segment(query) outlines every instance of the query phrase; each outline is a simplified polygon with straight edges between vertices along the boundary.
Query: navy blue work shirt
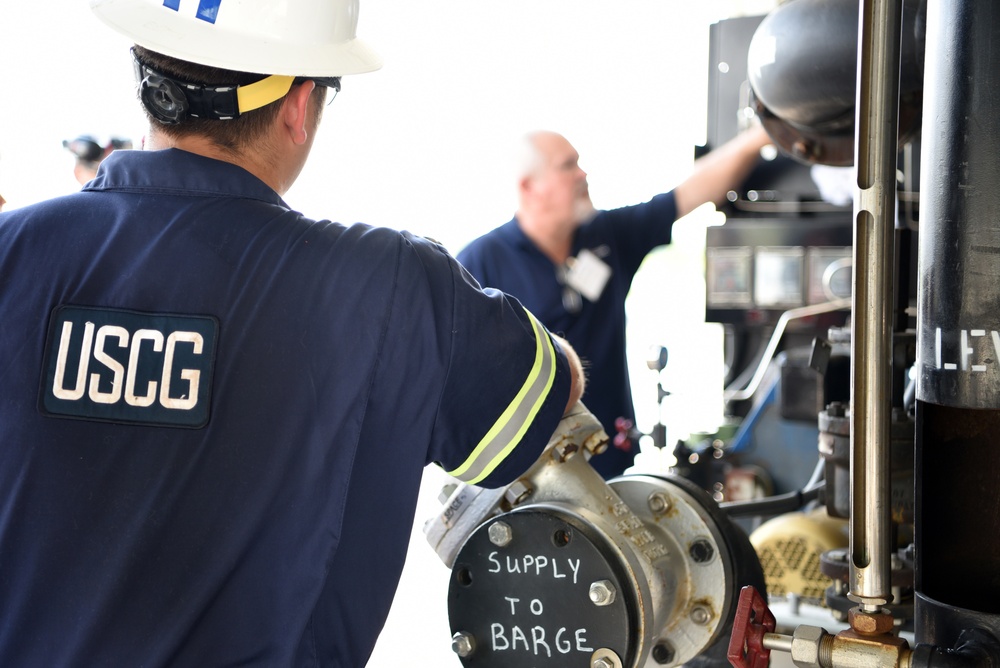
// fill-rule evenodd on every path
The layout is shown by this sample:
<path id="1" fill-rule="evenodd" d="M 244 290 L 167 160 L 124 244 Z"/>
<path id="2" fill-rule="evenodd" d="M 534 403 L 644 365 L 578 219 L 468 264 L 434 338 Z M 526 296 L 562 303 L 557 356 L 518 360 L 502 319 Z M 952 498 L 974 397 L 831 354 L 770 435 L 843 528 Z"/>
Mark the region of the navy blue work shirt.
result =
<path id="1" fill-rule="evenodd" d="M 515 297 L 551 331 L 566 338 L 583 361 L 588 383 L 582 400 L 612 438 L 615 434 L 615 420 L 621 416 L 634 422 L 635 416 L 626 358 L 626 331 L 625 300 L 635 274 L 647 254 L 658 246 L 670 243 L 672 228 L 677 212 L 673 191 L 653 197 L 649 202 L 615 209 L 598 211 L 592 219 L 577 229 L 570 254 L 574 257 L 587 248 L 611 268 L 610 278 L 596 302 L 581 298 L 579 311 L 568 310 L 563 298 L 566 287 L 560 278 L 559 269 L 521 230 L 516 218 L 473 241 L 457 254 L 457 258 L 482 285 L 498 289 Z M 638 447 L 634 444 L 629 452 L 610 446 L 607 451 L 591 460 L 592 464 L 606 479 L 620 474 L 633 463 Z"/>
<path id="2" fill-rule="evenodd" d="M 510 482 L 533 464 L 560 421 L 568 399 L 569 369 L 563 352 L 519 303 L 496 291 L 483 291 L 439 245 L 406 233 L 308 219 L 288 208 L 275 192 L 242 168 L 177 150 L 117 151 L 102 164 L 98 177 L 80 193 L 0 214 L 0 662 L 0 666 L 361 666 L 366 662 L 388 612 L 405 557 L 423 467 L 435 461 L 460 478 L 487 486 Z"/>

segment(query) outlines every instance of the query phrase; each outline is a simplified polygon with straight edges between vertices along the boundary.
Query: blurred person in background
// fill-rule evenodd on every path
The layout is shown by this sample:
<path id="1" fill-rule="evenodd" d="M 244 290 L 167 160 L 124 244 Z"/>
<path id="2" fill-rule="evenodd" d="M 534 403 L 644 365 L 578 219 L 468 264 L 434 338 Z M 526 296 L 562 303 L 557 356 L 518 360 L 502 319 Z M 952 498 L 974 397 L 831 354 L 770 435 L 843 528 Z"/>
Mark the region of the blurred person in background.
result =
<path id="1" fill-rule="evenodd" d="M 74 175 L 78 182 L 83 185 L 95 178 L 100 164 L 105 159 L 115 150 L 133 148 L 132 140 L 125 138 L 112 137 L 106 144 L 99 143 L 93 135 L 81 135 L 71 140 L 64 140 L 61 144 L 75 156 Z"/>
<path id="2" fill-rule="evenodd" d="M 635 415 L 627 366 L 625 301 L 633 279 L 645 257 L 657 247 L 670 243 L 673 223 L 705 203 L 721 204 L 729 191 L 739 187 L 760 159 L 760 150 L 771 141 L 763 127 L 757 124 L 696 161 L 689 176 L 674 188 L 643 203 L 610 210 L 596 210 L 591 200 L 586 172 L 579 166 L 579 153 L 564 136 L 547 130 L 525 135 L 518 157 L 517 189 L 520 203 L 514 219 L 469 243 L 456 257 L 484 287 L 496 288 L 517 298 L 551 331 L 567 338 L 587 368 L 588 383 L 583 402 L 614 439 L 617 419 L 624 419 L 626 428 L 634 425 Z M 590 460 L 595 469 L 607 479 L 619 475 L 632 465 L 639 446 L 626 439 Z M 668 290 L 687 290 L 690 286 L 668 286 Z"/>

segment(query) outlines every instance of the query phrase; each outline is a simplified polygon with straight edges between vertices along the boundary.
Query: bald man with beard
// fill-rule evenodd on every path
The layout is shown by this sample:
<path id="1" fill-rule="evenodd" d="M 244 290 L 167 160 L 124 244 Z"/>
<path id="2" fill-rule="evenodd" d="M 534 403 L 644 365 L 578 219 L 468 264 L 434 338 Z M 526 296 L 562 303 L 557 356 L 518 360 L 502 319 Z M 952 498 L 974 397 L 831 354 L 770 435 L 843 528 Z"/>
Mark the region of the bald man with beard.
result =
<path id="1" fill-rule="evenodd" d="M 470 243 L 456 257 L 484 287 L 492 287 L 514 296 L 553 332 L 563 335 L 575 349 L 587 369 L 588 381 L 583 401 L 612 436 L 617 418 L 636 420 L 627 368 L 625 300 L 635 274 L 649 252 L 670 242 L 673 223 L 707 202 L 718 204 L 747 177 L 770 139 L 761 126 L 755 126 L 696 161 L 690 176 L 668 193 L 659 194 L 644 203 L 608 210 L 596 210 L 590 197 L 586 172 L 579 165 L 580 154 L 564 136 L 547 130 L 526 135 L 517 183 L 520 204 L 513 219 Z M 634 445 L 627 448 L 610 448 L 590 462 L 606 479 L 619 475 L 631 466 L 637 453 Z"/>

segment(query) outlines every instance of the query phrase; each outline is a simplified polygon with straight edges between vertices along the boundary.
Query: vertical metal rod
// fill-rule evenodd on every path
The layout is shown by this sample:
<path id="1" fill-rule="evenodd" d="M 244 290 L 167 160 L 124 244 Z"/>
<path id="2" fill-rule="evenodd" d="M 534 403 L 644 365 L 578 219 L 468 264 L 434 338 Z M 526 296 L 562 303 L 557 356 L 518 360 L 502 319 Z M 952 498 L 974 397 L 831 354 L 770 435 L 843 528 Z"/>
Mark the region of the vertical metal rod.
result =
<path id="1" fill-rule="evenodd" d="M 890 497 L 891 475 L 889 465 L 891 412 L 893 275 L 893 241 L 894 237 L 900 43 L 902 0 L 861 0 L 859 14 L 858 73 L 855 157 L 857 188 L 855 193 L 854 280 L 852 315 L 851 428 L 850 597 L 866 611 L 878 611 L 891 597 L 890 572 L 891 539 L 890 530 Z"/>

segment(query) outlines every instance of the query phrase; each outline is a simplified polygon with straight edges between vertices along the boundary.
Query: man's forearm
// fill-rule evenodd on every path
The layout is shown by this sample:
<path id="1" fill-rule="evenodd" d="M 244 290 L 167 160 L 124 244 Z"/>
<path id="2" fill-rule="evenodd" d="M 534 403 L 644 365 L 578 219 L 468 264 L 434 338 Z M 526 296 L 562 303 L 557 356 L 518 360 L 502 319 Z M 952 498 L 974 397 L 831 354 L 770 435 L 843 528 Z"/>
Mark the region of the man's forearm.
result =
<path id="1" fill-rule="evenodd" d="M 569 411 L 576 403 L 580 401 L 584 391 L 586 382 L 582 364 L 577 354 L 570 344 L 564 339 L 552 333 L 552 336 L 560 345 L 565 353 L 570 365 L 571 376 L 570 395 L 565 411 Z"/>
<path id="2" fill-rule="evenodd" d="M 759 160 L 761 148 L 770 143 L 770 139 L 762 126 L 755 125 L 696 161 L 691 175 L 674 190 L 678 219 L 709 201 L 718 206 L 723 202 L 727 193 L 740 185 L 746 178 Z"/>

